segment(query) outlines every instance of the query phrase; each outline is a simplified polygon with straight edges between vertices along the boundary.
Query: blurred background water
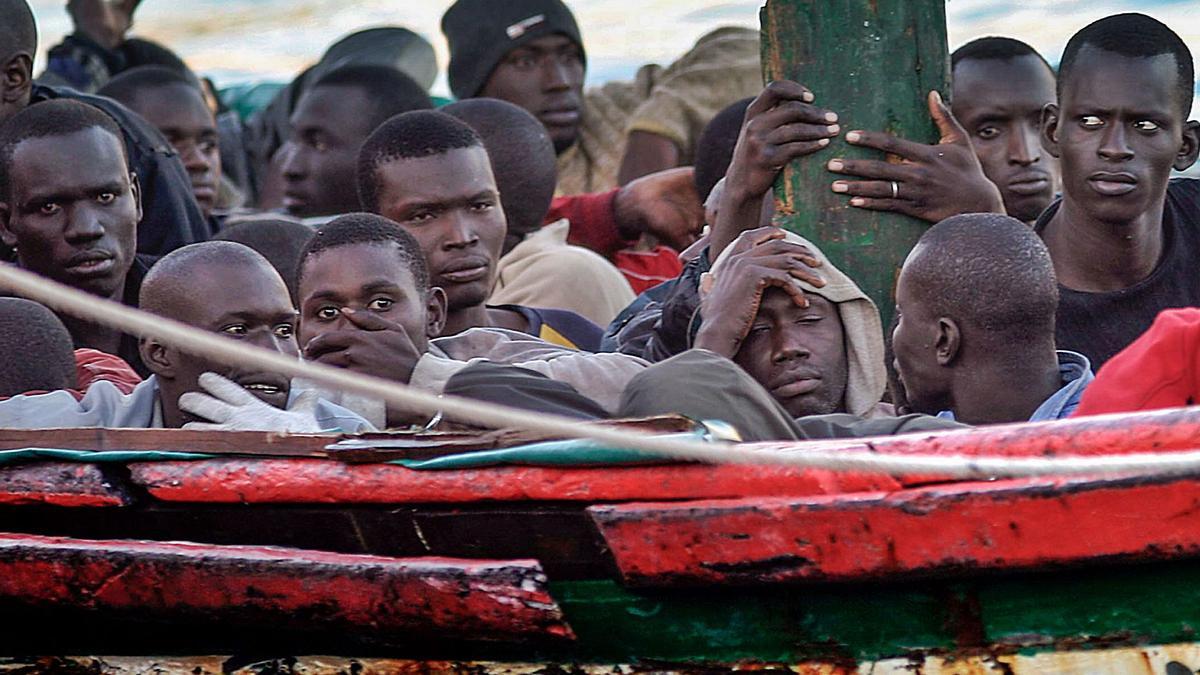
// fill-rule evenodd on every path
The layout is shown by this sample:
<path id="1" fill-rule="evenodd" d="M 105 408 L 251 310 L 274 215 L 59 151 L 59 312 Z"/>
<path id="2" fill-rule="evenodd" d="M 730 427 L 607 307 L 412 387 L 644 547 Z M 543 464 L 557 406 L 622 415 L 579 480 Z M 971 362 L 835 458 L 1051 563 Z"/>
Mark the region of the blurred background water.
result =
<path id="1" fill-rule="evenodd" d="M 285 81 L 316 60 L 328 44 L 348 33 L 368 26 L 401 25 L 423 34 L 437 49 L 443 74 L 433 88 L 435 94 L 448 95 L 444 72 L 447 60 L 446 47 L 439 28 L 440 17 L 453 0 L 143 0 L 132 34 L 160 41 L 175 50 L 196 70 L 212 77 L 220 86 L 251 81 Z M 702 0 L 567 0 L 579 20 L 589 58 L 589 84 L 631 77 L 639 66 L 648 62 L 669 63 L 704 33 L 720 25 L 757 26 L 761 0 L 710 1 Z M 949 40 L 951 48 L 983 35 L 1007 35 L 1029 42 L 1055 64 L 1069 36 L 1092 20 L 1117 12 L 1138 10 L 1164 21 L 1183 37 L 1195 53 L 1200 53 L 1200 0 L 948 0 L 947 5 Z M 72 28 L 62 0 L 31 0 L 38 22 L 43 52 L 37 68 L 44 66 L 44 51 Z"/>

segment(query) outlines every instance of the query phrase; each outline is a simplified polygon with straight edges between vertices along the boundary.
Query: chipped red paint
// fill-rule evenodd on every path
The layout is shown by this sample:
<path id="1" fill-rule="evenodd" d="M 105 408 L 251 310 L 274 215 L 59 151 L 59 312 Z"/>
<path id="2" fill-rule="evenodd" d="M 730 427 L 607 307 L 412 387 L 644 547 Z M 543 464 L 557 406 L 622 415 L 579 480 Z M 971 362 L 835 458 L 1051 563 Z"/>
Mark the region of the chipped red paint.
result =
<path id="1" fill-rule="evenodd" d="M 688 464 L 629 467 L 580 468 L 505 467 L 448 471 L 415 471 L 396 465 L 351 465 L 319 460 L 253 460 L 225 459 L 190 462 L 157 462 L 131 465 L 132 481 L 146 488 L 157 499 L 178 502 L 239 503 L 456 503 L 487 501 L 603 501 L 731 498 L 787 494 L 800 495 L 895 489 L 899 485 L 888 477 L 845 475 L 772 466 L 715 466 Z"/>
<path id="2" fill-rule="evenodd" d="M 855 580 L 989 568 L 1019 569 L 1114 558 L 1144 560 L 1173 558 L 1200 553 L 1200 478 L 1075 479 L 965 483 L 896 492 L 790 498 L 596 506 L 589 509 L 627 584 L 656 585 L 776 582 L 800 580 Z"/>
<path id="3" fill-rule="evenodd" d="M 394 558 L 279 548 L 128 541 L 102 541 L 0 534 L 0 597 L 33 604 L 134 612 L 140 616 L 197 617 L 239 625 L 276 625 L 303 628 L 333 628 L 394 637 L 412 634 L 479 640 L 511 640 L 574 637 L 545 586 L 546 579 L 536 560 L 486 561 L 443 558 Z"/>
<path id="4" fill-rule="evenodd" d="M 0 504 L 42 504 L 71 507 L 104 507 L 123 506 L 129 503 L 128 497 L 119 489 L 108 483 L 96 465 L 48 462 L 16 466 L 0 470 Z"/>

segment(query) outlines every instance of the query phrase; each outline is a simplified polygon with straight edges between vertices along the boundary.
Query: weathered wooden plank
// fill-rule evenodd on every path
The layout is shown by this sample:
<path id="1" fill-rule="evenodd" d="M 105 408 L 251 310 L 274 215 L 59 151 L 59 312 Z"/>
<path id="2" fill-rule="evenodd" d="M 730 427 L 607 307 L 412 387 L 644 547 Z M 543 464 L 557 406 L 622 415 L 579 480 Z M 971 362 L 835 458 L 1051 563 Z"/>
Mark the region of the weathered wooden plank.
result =
<path id="1" fill-rule="evenodd" d="M 180 429 L 108 429 L 100 428 L 44 429 L 5 429 L 0 429 L 0 450 L 40 448 L 99 451 L 116 450 L 147 451 L 174 451 L 219 454 L 312 457 L 325 457 L 324 447 L 337 439 L 337 435 L 328 434 L 283 434 L 272 432 L 242 431 L 200 431 Z"/>
<path id="2" fill-rule="evenodd" d="M 806 580 L 864 581 L 986 569 L 1014 570 L 1095 561 L 1170 559 L 1200 554 L 1200 479 L 1194 478 L 1046 479 L 957 484 L 898 492 L 793 498 L 599 506 L 589 508 L 627 584 L 644 586 L 767 583 Z"/>
<path id="3" fill-rule="evenodd" d="M 148 490 L 158 500 L 180 502 L 241 503 L 340 503 L 347 504 L 460 503 L 480 501 L 580 501 L 591 502 L 743 497 L 784 494 L 803 495 L 893 488 L 898 485 L 888 477 L 845 475 L 772 466 L 712 466 L 695 464 L 589 468 L 511 467 L 447 471 L 417 471 L 394 465 L 352 465 L 320 460 L 259 460 L 223 459 L 191 462 L 156 462 L 131 465 L 132 481 Z"/>
<path id="4" fill-rule="evenodd" d="M 919 142 L 934 142 L 939 138 L 924 101 L 929 90 L 949 91 L 949 62 L 946 35 L 944 0 L 909 0 L 883 3 L 876 0 L 768 0 L 762 11 L 764 79 L 793 79 L 812 89 L 816 104 L 839 113 L 842 130 L 882 130 Z M 905 256 L 926 228 L 926 223 L 898 214 L 868 211 L 848 206 L 846 197 L 831 192 L 830 185 L 837 176 L 826 171 L 825 164 L 832 157 L 881 159 L 878 152 L 847 144 L 843 135 L 833 139 L 828 150 L 797 160 L 784 170 L 776 189 L 777 223 L 819 244 L 834 264 L 851 276 L 879 307 L 886 327 L 893 313 L 894 279 Z"/>
<path id="5" fill-rule="evenodd" d="M 366 463 L 405 459 L 419 460 L 473 451 L 506 448 L 552 440 L 562 440 L 563 436 L 510 428 L 495 430 L 425 431 L 368 433 L 346 438 L 325 449 L 329 457 L 351 463 Z M 693 431 L 698 424 L 682 416 L 666 415 L 641 419 L 599 421 L 598 425 L 648 433 L 677 433 Z"/>
<path id="6" fill-rule="evenodd" d="M 121 488 L 110 483 L 95 465 L 46 462 L 7 468 L 0 471 L 0 505 L 17 505 L 40 504 L 68 507 L 109 507 L 124 506 L 130 503 L 130 498 Z"/>
<path id="7" fill-rule="evenodd" d="M 396 636 L 417 634 L 475 640 L 517 640 L 573 637 L 555 602 L 545 588 L 546 579 L 536 561 L 469 561 L 445 558 L 394 558 L 265 547 L 226 547 L 174 542 L 84 540 L 0 534 L 0 598 L 45 605 L 134 613 L 142 617 L 197 617 L 233 625 L 270 625 L 302 628 L 327 627 L 349 632 Z"/>

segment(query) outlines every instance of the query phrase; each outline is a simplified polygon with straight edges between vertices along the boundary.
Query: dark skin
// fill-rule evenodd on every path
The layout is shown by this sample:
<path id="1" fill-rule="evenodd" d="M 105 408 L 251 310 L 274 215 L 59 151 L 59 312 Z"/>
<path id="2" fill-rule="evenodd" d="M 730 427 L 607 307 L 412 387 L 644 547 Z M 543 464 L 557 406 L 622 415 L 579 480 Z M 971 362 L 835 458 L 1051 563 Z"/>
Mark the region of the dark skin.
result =
<path id="1" fill-rule="evenodd" d="M 694 171 L 690 166 L 653 173 L 636 179 L 621 188 L 614 199 L 614 215 L 621 235 L 628 239 L 645 237 L 680 250 L 685 249 L 695 241 L 704 225 L 704 211 L 695 187 Z"/>
<path id="2" fill-rule="evenodd" d="M 1088 46 L 1080 50 L 1069 80 L 1064 83 L 1059 104 L 1046 106 L 1042 122 L 1042 142 L 1045 150 L 1060 160 L 1063 179 L 1063 202 L 1043 231 L 1043 238 L 1051 253 L 1059 283 L 1071 289 L 1088 292 L 1108 292 L 1124 289 L 1151 275 L 1163 253 L 1163 210 L 1170 169 L 1184 170 L 1194 164 L 1200 151 L 1200 122 L 1188 121 L 1175 92 L 1177 80 L 1174 58 L 1168 54 L 1134 59 Z"/>
<path id="3" fill-rule="evenodd" d="M 95 127 L 70 134 L 27 139 L 15 146 L 10 165 L 10 193 L 0 205 L 0 240 L 17 250 L 18 264 L 25 269 L 100 297 L 121 302 L 127 274 L 134 261 L 138 223 L 141 218 L 140 189 L 135 175 L 130 172 L 124 157 L 122 141 L 104 129 Z M 77 345 L 117 354 L 122 335 L 117 331 L 62 316 Z"/>
<path id="4" fill-rule="evenodd" d="M 440 288 L 418 289 L 394 242 L 348 245 L 324 250 L 305 260 L 300 286 L 301 310 L 301 341 L 306 359 L 407 383 L 417 362 L 428 348 L 428 341 L 441 333 L 446 314 L 446 297 Z M 401 412 L 388 411 L 388 426 L 399 426 L 411 421 L 410 416 Z"/>
<path id="5" fill-rule="evenodd" d="M 850 196 L 849 205 L 858 208 L 896 212 L 933 222 L 961 213 L 1005 213 L 1002 197 L 995 184 L 988 179 L 965 131 L 935 90 L 926 97 L 930 113 L 941 134 L 938 144 L 927 145 L 906 140 L 881 132 L 854 130 L 846 133 L 846 141 L 851 144 L 875 149 L 896 157 L 899 161 L 834 158 L 827 163 L 828 171 L 860 177 L 867 180 L 837 180 L 831 184 L 832 191 Z M 893 196 L 892 182 L 896 183 L 896 195 Z"/>
<path id="6" fill-rule="evenodd" d="M 24 50 L 16 50 L 6 55 L 0 66 L 0 123 L 28 105 L 30 100 L 33 81 L 32 71 L 33 65 L 33 52 Z M 9 45 L 0 45 L 0 53 L 13 48 Z"/>
<path id="7" fill-rule="evenodd" d="M 1055 197 L 1059 186 L 1057 160 L 1042 149 L 1040 141 L 1041 111 L 1045 106 L 1056 102 L 1055 75 L 1041 59 L 1033 54 L 1009 59 L 964 59 L 954 68 L 952 112 L 967 133 L 985 174 L 999 189 L 1008 214 L 1031 225 Z"/>
<path id="8" fill-rule="evenodd" d="M 100 45 L 108 49 L 114 49 L 124 41 L 126 34 L 133 25 L 133 16 L 142 0 L 68 0 L 67 9 L 77 31 L 84 34 Z"/>
<path id="9" fill-rule="evenodd" d="M 128 106 L 144 118 L 164 135 L 180 157 L 191 181 L 192 191 L 205 217 L 210 216 L 214 207 L 221 178 L 221 160 L 215 119 L 200 91 L 187 85 L 180 84 L 141 90 Z"/>
<path id="10" fill-rule="evenodd" d="M 812 269 L 820 264 L 807 247 L 785 241 L 783 230 L 769 227 L 744 232 L 734 244 L 715 281 L 702 300 L 701 313 L 703 320 L 693 345 L 733 359 L 794 416 L 831 413 L 843 408 L 847 376 L 847 361 L 842 324 L 836 306 L 819 296 L 806 294 L 795 282 L 799 279 L 819 288 L 825 283 Z"/>
<path id="11" fill-rule="evenodd" d="M 912 280 L 912 270 L 924 263 L 922 257 L 937 254 L 919 244 L 908 256 L 897 283 L 897 320 L 893 333 L 894 363 L 912 411 L 932 415 L 952 409 L 958 422 L 974 425 L 1006 423 L 1026 421 L 1041 404 L 1062 386 L 1053 334 L 1048 335 L 1042 344 L 1011 344 L 991 338 L 986 331 L 958 318 L 936 314 L 924 300 L 936 291 L 916 288 Z"/>
<path id="12" fill-rule="evenodd" d="M 357 87 L 324 86 L 313 88 L 302 96 L 291 118 L 292 136 L 277 153 L 284 182 L 283 206 L 289 214 L 299 217 L 327 216 L 358 211 L 360 207 L 357 194 L 356 171 L 358 151 L 373 129 L 363 113 L 371 104 L 366 93 Z"/>
<path id="13" fill-rule="evenodd" d="M 173 280 L 179 290 L 174 299 L 171 316 L 184 323 L 242 341 L 249 345 L 275 351 L 293 357 L 300 356 L 295 335 L 297 317 L 284 283 L 275 270 L 264 261 L 239 260 L 194 270 L 184 281 Z M 269 405 L 285 410 L 290 392 L 290 380 L 282 375 L 266 372 L 248 372 L 196 357 L 154 340 L 143 340 L 138 346 L 143 360 L 158 378 L 164 425 L 175 429 L 193 421 L 208 422 L 179 410 L 178 398 L 186 392 L 203 392 L 197 381 L 202 373 L 213 372 L 232 380 Z"/>
<path id="14" fill-rule="evenodd" d="M 627 135 L 626 148 L 618 174 L 618 184 L 623 185 L 643 176 L 680 166 L 682 153 L 677 143 L 664 136 L 646 131 L 634 130 Z"/>
<path id="15" fill-rule="evenodd" d="M 473 327 L 498 327 L 523 332 L 528 329 L 528 322 L 519 313 L 485 306 L 494 282 L 506 228 L 506 223 L 488 156 L 482 145 L 427 157 L 395 160 L 377 167 L 380 214 L 398 223 L 418 240 L 431 274 L 431 285 L 444 289 L 448 307 L 442 335 L 453 335 Z"/>
<path id="16" fill-rule="evenodd" d="M 758 226 L 763 208 L 763 200 L 783 167 L 790 161 L 816 152 L 828 146 L 830 140 L 840 132 L 836 113 L 812 105 L 813 94 L 800 84 L 789 81 L 771 82 L 750 105 L 722 189 L 716 219 L 710 235 L 710 258 L 713 262 L 744 231 Z"/>
<path id="17" fill-rule="evenodd" d="M 560 154 L 576 143 L 583 114 L 583 85 L 586 70 L 581 49 L 568 37 L 556 34 L 535 39 L 508 53 L 492 72 L 478 96 L 506 100 L 525 109 L 544 123 L 556 150 Z"/>

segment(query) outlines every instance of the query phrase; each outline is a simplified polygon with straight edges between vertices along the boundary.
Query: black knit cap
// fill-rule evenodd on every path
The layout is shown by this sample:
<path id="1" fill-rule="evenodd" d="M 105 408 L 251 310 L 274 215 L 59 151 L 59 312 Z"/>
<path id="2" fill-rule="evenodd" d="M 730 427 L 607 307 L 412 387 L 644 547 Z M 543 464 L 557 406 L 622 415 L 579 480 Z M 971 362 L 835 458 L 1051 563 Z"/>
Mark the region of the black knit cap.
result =
<path id="1" fill-rule="evenodd" d="M 457 99 L 476 97 L 494 69 L 507 54 L 530 41 L 552 34 L 562 34 L 574 41 L 582 52 L 583 46 L 579 28 L 572 13 L 561 0 L 458 0 L 443 16 L 441 26 L 449 44 L 450 60 L 448 71 L 450 88 Z"/>

